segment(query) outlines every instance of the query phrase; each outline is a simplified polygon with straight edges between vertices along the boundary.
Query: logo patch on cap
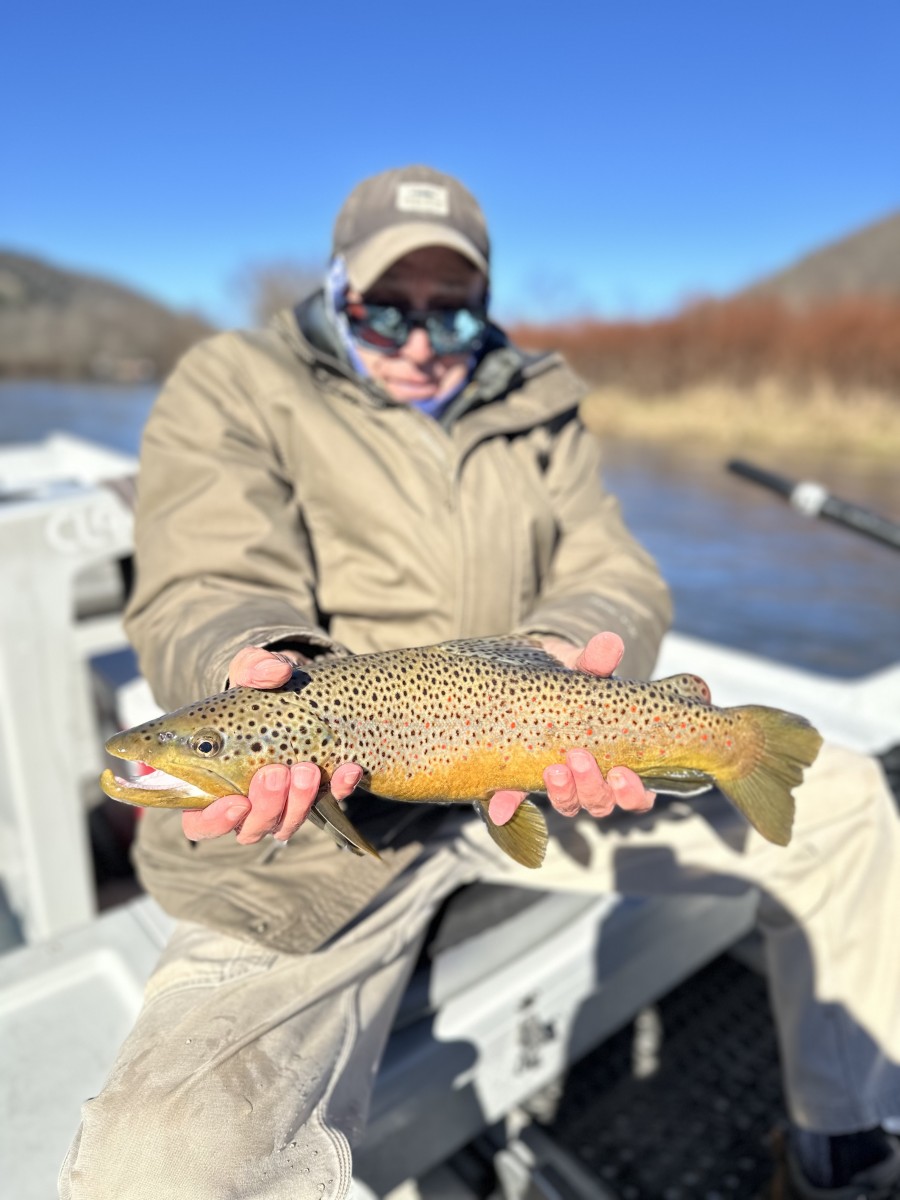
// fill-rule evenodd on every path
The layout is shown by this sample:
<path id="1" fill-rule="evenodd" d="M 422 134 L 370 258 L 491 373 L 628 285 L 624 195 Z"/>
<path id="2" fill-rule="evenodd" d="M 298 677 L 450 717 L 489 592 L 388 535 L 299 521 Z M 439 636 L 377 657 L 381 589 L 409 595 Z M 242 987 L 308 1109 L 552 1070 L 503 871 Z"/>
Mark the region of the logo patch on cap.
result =
<path id="1" fill-rule="evenodd" d="M 426 183 L 412 183 L 407 182 L 397 185 L 396 208 L 402 212 L 445 217 L 449 215 L 449 195 L 447 187 Z"/>

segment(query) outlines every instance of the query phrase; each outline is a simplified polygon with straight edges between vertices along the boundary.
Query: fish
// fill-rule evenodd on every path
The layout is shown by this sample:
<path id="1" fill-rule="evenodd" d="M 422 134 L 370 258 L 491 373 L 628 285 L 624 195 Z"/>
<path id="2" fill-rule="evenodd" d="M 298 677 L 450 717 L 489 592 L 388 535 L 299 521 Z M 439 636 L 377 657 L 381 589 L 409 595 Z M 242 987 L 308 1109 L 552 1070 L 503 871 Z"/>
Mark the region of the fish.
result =
<path id="1" fill-rule="evenodd" d="M 545 792 L 542 773 L 574 747 L 590 750 L 604 774 L 615 765 L 633 769 L 649 790 L 690 797 L 717 786 L 763 837 L 782 847 L 790 842 L 795 806 L 793 793 L 817 755 L 822 738 L 803 716 L 760 705 L 715 708 L 705 681 L 686 673 L 644 683 L 566 668 L 529 637 L 492 637 L 444 642 L 430 646 L 321 658 L 295 669 L 285 686 L 267 691 L 238 685 L 112 736 L 105 745 L 111 757 L 147 764 L 153 773 L 127 780 L 106 769 L 99 784 L 112 799 L 147 807 L 200 809 L 221 795 L 247 794 L 252 775 L 264 764 L 311 761 L 322 769 L 322 787 L 309 818 L 354 853 L 379 855 L 327 790 L 332 772 L 344 762 L 362 767 L 361 790 L 400 802 L 474 804 L 496 845 L 522 866 L 536 869 L 543 861 L 548 834 L 541 808 L 528 797 L 504 826 L 490 819 L 489 800 L 498 789 Z"/>

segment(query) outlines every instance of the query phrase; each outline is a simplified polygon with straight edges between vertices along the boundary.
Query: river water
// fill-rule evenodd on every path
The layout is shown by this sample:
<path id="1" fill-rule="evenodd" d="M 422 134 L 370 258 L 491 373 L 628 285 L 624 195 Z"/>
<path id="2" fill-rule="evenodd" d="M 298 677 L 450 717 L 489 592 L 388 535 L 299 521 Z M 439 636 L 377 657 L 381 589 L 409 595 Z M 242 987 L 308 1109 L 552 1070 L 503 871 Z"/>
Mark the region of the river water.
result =
<path id="1" fill-rule="evenodd" d="M 829 523 L 805 519 L 774 496 L 727 473 L 724 461 L 743 454 L 740 445 L 722 456 L 630 443 L 611 443 L 606 446 L 605 484 L 619 496 L 630 528 L 655 556 L 674 591 L 677 629 L 823 673 L 845 676 L 860 675 L 900 660 L 900 553 Z M 65 430 L 134 453 L 156 389 L 24 382 L 0 383 L 0 443 L 36 440 L 55 430 Z M 838 458 L 800 460 L 796 454 L 776 447 L 758 462 L 792 477 L 814 478 L 838 495 L 900 521 L 900 485 L 896 468 Z"/>

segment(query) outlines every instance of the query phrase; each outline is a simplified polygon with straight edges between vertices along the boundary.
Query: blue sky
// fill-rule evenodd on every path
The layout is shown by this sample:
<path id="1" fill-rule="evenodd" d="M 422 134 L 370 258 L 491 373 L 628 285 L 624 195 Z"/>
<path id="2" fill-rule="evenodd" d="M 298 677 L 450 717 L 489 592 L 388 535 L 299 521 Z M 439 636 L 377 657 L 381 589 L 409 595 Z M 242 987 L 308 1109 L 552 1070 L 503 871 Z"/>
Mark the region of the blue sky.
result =
<path id="1" fill-rule="evenodd" d="M 495 249 L 494 305 L 501 316 L 644 315 L 662 312 L 697 294 L 726 292 L 900 206 L 900 2 L 812 0 L 559 4 L 376 4 L 234 3 L 70 4 L 15 0 L 3 17 L 4 70 L 0 75 L 0 245 L 123 280 L 176 305 L 198 307 L 223 323 L 243 317 L 234 279 L 246 265 L 287 257 L 317 263 L 326 255 L 333 215 L 358 178 L 388 166 L 423 161 L 460 175 L 479 197 L 489 218 Z"/>

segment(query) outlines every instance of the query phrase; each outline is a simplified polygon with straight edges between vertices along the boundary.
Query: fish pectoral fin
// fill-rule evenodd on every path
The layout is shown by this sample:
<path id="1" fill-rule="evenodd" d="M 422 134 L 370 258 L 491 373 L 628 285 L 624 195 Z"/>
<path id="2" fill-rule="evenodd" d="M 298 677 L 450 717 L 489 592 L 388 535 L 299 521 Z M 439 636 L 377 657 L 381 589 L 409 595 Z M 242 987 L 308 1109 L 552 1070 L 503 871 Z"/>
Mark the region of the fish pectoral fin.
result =
<path id="1" fill-rule="evenodd" d="M 318 797 L 309 813 L 309 817 L 318 827 L 326 830 L 341 847 L 350 849 L 354 853 L 360 856 L 370 854 L 381 862 L 381 855 L 356 828 L 333 797 L 326 792 Z"/>
<path id="2" fill-rule="evenodd" d="M 548 839 L 548 832 L 544 817 L 539 808 L 527 798 L 519 806 L 510 820 L 502 825 L 495 824 L 489 816 L 489 801 L 477 801 L 476 807 L 482 817 L 495 844 L 520 865 L 533 869 L 542 866 Z"/>
<path id="3" fill-rule="evenodd" d="M 641 780 L 645 787 L 659 794 L 686 797 L 696 796 L 709 791 L 715 786 L 715 779 L 706 772 L 685 768 L 671 774 L 647 775 L 641 774 Z"/>

